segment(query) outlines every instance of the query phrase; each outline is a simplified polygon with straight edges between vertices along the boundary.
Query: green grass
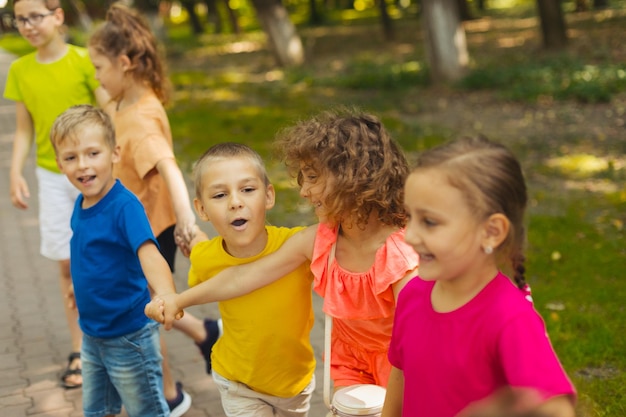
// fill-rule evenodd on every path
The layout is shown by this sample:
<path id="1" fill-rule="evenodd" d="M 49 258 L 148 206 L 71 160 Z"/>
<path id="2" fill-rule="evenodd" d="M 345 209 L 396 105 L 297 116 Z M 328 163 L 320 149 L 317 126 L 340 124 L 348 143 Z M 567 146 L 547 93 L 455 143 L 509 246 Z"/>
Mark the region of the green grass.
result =
<path id="1" fill-rule="evenodd" d="M 589 213 L 604 207 L 612 207 L 609 201 L 595 201 L 590 208 L 575 202 L 565 202 L 564 212 L 559 215 L 550 216 L 538 214 L 530 216 L 529 222 L 528 279 L 535 291 L 534 298 L 537 308 L 545 319 L 552 342 L 581 395 L 581 409 L 593 416 L 626 416 L 626 374 L 624 370 L 624 353 L 626 349 L 626 328 L 624 324 L 626 289 L 623 283 L 622 273 L 626 259 L 624 248 L 626 242 L 624 230 L 613 221 L 619 217 L 617 207 L 612 215 L 598 217 L 592 221 L 588 220 Z M 623 200 L 619 206 L 622 214 L 626 204 Z"/>
<path id="2" fill-rule="evenodd" d="M 459 84 L 462 88 L 471 89 L 486 89 L 499 91 L 502 97 L 508 99 L 534 102 L 540 97 L 551 97 L 558 100 L 565 100 L 570 99 L 585 103 L 604 102 L 609 102 L 614 95 L 626 91 L 626 64 L 622 63 L 614 64 L 605 63 L 601 64 L 586 64 L 570 57 L 551 57 L 547 59 L 531 62 L 524 62 L 519 65 L 502 67 L 490 66 L 472 70 Z"/>

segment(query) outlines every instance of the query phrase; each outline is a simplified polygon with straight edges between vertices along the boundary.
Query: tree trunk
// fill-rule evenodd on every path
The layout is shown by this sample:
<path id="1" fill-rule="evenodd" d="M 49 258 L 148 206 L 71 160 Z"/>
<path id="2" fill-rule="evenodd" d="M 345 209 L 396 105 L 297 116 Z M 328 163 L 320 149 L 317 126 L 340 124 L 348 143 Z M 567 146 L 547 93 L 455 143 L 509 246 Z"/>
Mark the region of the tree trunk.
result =
<path id="1" fill-rule="evenodd" d="M 463 21 L 468 21 L 473 19 L 473 18 L 470 12 L 469 6 L 467 0 L 457 0 L 458 7 L 460 18 Z"/>
<path id="2" fill-rule="evenodd" d="M 322 17 L 319 11 L 317 4 L 317 0 L 309 0 L 309 24 L 316 26 L 322 23 Z"/>
<path id="3" fill-rule="evenodd" d="M 609 5 L 609 0 L 594 0 L 593 3 L 593 8 L 596 9 L 600 9 L 607 8 Z"/>
<path id="4" fill-rule="evenodd" d="M 236 11 L 232 9 L 228 0 L 224 0 L 224 2 L 231 25 L 233 33 L 238 34 L 242 31 L 241 30 L 238 21 L 238 17 Z"/>
<path id="5" fill-rule="evenodd" d="M 537 0 L 537 4 L 540 20 L 544 47 L 548 49 L 562 49 L 567 43 L 567 39 L 565 22 L 560 0 Z"/>
<path id="6" fill-rule="evenodd" d="M 185 0 L 181 1 L 181 5 L 185 8 L 189 16 L 189 22 L 191 26 L 192 30 L 195 35 L 198 35 L 204 32 L 203 26 L 198 16 L 195 11 L 195 0 Z"/>
<path id="7" fill-rule="evenodd" d="M 394 31 L 391 19 L 387 8 L 387 4 L 386 0 L 378 0 L 378 6 L 379 4 L 381 22 L 383 30 L 383 36 L 386 41 L 392 41 L 394 38 Z"/>
<path id="8" fill-rule="evenodd" d="M 251 0 L 254 6 L 260 23 L 268 37 L 269 46 L 274 54 L 278 65 L 285 67 L 300 66 L 304 61 L 304 52 L 302 42 L 293 24 L 290 19 L 287 11 L 280 0 Z"/>
<path id="9" fill-rule="evenodd" d="M 212 23 L 214 27 L 214 33 L 222 33 L 223 28 L 222 19 L 217 6 L 217 0 L 205 0 L 204 2 L 207 8 L 207 18 L 208 22 Z"/>
<path id="10" fill-rule="evenodd" d="M 432 79 L 435 83 L 449 82 L 460 79 L 467 69 L 469 58 L 466 41 L 465 32 L 458 11 L 457 0 L 423 0 L 423 23 L 427 53 Z"/>

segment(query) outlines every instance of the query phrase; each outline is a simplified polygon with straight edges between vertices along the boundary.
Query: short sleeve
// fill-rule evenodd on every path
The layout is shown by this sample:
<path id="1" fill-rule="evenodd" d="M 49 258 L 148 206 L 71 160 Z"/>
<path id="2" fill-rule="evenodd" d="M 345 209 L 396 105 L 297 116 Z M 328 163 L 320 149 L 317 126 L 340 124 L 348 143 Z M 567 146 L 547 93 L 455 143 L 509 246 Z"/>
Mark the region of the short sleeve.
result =
<path id="1" fill-rule="evenodd" d="M 151 240 L 158 246 L 147 217 L 144 208 L 138 200 L 130 200 L 129 202 L 121 206 L 118 218 L 118 223 L 121 233 L 125 234 L 132 249 L 136 252 L 146 241 Z"/>
<path id="2" fill-rule="evenodd" d="M 503 328 L 500 334 L 498 346 L 498 352 L 506 379 L 511 386 L 522 387 L 536 387 L 545 399 L 559 395 L 575 395 L 575 390 L 556 354 L 549 339 L 543 320 L 534 309 L 530 309 L 510 320 Z"/>
<path id="3" fill-rule="evenodd" d="M 24 101 L 19 87 L 17 72 L 18 74 L 18 61 L 14 61 L 10 66 L 6 81 L 4 92 L 3 94 L 6 99 L 14 101 Z"/>

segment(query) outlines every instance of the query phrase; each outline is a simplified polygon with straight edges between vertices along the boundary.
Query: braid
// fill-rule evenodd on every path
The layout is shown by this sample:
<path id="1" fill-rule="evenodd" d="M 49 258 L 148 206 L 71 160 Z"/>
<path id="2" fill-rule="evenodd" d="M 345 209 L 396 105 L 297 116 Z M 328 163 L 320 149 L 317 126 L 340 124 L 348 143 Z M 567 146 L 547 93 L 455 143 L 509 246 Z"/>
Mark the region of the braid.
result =
<path id="1" fill-rule="evenodd" d="M 525 227 L 520 227 L 518 234 L 516 237 L 515 242 L 510 249 L 511 263 L 513 275 L 513 279 L 517 287 L 525 294 L 525 298 L 532 303 L 532 295 L 530 286 L 527 283 L 525 277 L 525 270 L 526 272 L 525 263 L 526 259 L 523 253 L 523 249 L 525 240 Z"/>
<path id="2" fill-rule="evenodd" d="M 525 274 L 525 256 L 520 252 L 518 252 L 517 255 L 514 255 L 511 260 L 512 262 L 514 277 L 514 281 L 518 288 L 524 289 L 526 285 Z"/>

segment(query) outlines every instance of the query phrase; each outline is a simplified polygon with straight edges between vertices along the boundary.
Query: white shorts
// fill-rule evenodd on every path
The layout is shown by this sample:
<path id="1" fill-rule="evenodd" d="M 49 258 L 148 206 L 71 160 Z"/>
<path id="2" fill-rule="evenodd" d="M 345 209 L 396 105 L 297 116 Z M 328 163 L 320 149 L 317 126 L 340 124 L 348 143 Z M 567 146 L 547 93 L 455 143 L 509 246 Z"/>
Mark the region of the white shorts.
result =
<path id="1" fill-rule="evenodd" d="M 285 398 L 277 397 L 260 393 L 253 390 L 241 383 L 229 380 L 220 375 L 213 370 L 212 373 L 213 379 L 220 393 L 222 404 L 226 415 L 230 417 L 241 417 L 245 416 L 250 417 L 307 417 L 310 409 L 310 402 L 315 386 L 315 375 L 304 390 L 295 396 L 290 398 Z"/>
<path id="2" fill-rule="evenodd" d="M 40 252 L 43 256 L 52 260 L 66 260 L 70 258 L 70 241 L 72 234 L 70 221 L 76 199 L 80 192 L 70 182 L 64 174 L 55 173 L 40 167 L 36 167 L 36 175 L 38 182 L 38 192 L 39 220 L 41 241 Z"/>

